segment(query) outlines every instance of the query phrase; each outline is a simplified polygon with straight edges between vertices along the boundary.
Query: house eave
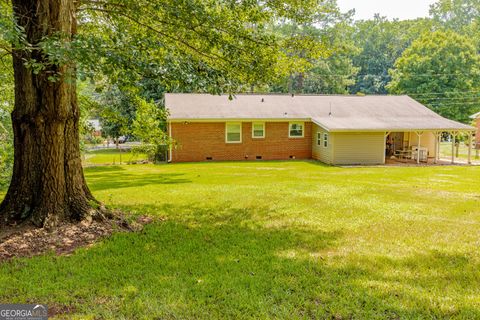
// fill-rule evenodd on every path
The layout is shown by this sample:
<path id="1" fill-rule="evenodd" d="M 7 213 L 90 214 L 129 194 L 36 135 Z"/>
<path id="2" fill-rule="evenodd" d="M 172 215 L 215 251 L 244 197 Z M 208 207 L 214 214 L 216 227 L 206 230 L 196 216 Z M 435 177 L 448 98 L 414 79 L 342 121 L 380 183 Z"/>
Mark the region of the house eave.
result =
<path id="1" fill-rule="evenodd" d="M 300 118 L 302 117 L 297 118 L 291 117 L 293 118 L 170 118 L 166 121 L 173 123 L 183 123 L 187 122 L 190 123 L 213 122 L 229 122 L 233 121 L 240 122 L 283 122 L 300 121 L 309 122 L 313 121 L 309 118 Z"/>
<path id="2" fill-rule="evenodd" d="M 290 118 L 193 118 L 170 118 L 166 121 L 170 123 L 198 123 L 213 122 L 215 123 L 222 122 L 287 122 L 298 121 L 311 122 L 319 126 L 327 132 L 349 133 L 356 132 L 417 132 L 421 131 L 432 132 L 453 132 L 457 131 L 466 132 L 472 132 L 476 131 L 476 128 L 469 126 L 454 128 L 453 127 L 449 128 L 398 128 L 389 127 L 372 129 L 370 128 L 331 128 L 312 118 L 295 118 Z"/>
<path id="3" fill-rule="evenodd" d="M 418 132 L 473 132 L 476 130 L 473 128 L 389 128 L 373 129 L 369 129 L 360 128 L 356 129 L 331 129 L 327 131 L 332 132 L 380 132 Z"/>

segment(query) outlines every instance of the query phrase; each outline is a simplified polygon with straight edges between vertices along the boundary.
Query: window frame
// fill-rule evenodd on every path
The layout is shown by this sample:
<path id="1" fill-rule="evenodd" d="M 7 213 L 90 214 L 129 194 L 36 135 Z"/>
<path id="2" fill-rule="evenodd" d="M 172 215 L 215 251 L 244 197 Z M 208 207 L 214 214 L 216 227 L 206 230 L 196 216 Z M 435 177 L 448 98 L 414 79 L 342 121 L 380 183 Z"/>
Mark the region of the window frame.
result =
<path id="1" fill-rule="evenodd" d="M 266 129 L 265 122 L 252 122 L 252 139 L 260 139 L 265 138 L 266 134 Z M 255 125 L 262 125 L 262 129 L 263 135 L 261 136 L 255 136 L 254 131 L 255 133 Z"/>
<path id="2" fill-rule="evenodd" d="M 324 132 L 323 135 L 323 146 L 324 148 L 328 148 L 329 146 L 329 134 L 328 132 Z"/>
<path id="3" fill-rule="evenodd" d="M 304 138 L 305 134 L 305 122 L 297 121 L 292 121 L 294 122 L 289 122 L 288 131 L 288 137 L 291 138 Z M 291 131 L 292 125 L 301 125 L 302 127 L 302 135 L 300 136 L 293 136 L 291 135 Z"/>
<path id="4" fill-rule="evenodd" d="M 316 142 L 317 140 L 317 146 L 322 146 L 322 144 L 323 138 L 322 133 L 321 131 L 317 131 Z"/>
<path id="5" fill-rule="evenodd" d="M 237 144 L 242 143 L 242 122 L 225 122 L 225 143 L 232 144 Z M 239 125 L 240 129 L 239 134 L 240 132 L 240 140 L 238 141 L 229 141 L 228 138 L 228 132 L 229 134 L 228 127 L 230 125 Z"/>

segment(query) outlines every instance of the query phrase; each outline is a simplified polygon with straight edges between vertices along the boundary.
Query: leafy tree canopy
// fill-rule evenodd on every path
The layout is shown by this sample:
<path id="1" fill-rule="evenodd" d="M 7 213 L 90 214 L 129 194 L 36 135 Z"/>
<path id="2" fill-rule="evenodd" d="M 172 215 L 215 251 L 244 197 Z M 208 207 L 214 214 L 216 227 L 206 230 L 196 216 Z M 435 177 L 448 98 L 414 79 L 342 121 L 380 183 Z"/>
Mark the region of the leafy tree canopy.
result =
<path id="1" fill-rule="evenodd" d="M 331 10 L 330 4 L 321 0 L 254 1 L 246 0 L 171 0 L 163 1 L 141 0 L 80 0 L 78 4 L 78 33 L 73 42 L 64 40 L 67 35 L 53 34 L 36 44 L 25 43 L 22 30 L 11 23 L 9 2 L 1 2 L 2 18 L 0 33 L 5 41 L 0 43 L 5 49 L 12 43 L 16 49 L 40 48 L 48 57 L 48 63 L 60 65 L 71 61 L 79 62 L 77 72 L 80 79 L 95 78 L 100 74 L 108 74 L 112 82 L 120 81 L 133 83 L 143 78 L 156 79 L 162 83 L 167 91 L 175 91 L 179 88 L 188 88 L 192 90 L 217 93 L 236 91 L 243 85 L 254 83 L 264 83 L 285 74 L 302 63 L 305 58 L 322 55 L 325 48 L 319 47 L 317 42 L 294 35 L 280 37 L 271 30 L 280 21 L 311 24 L 329 14 Z M 41 71 L 46 62 L 33 60 L 26 63 Z M 297 55 L 301 47 L 303 56 Z"/>
<path id="2" fill-rule="evenodd" d="M 330 0 L 325 3 L 331 9 L 328 15 L 317 13 L 315 23 L 308 23 L 298 24 L 287 21 L 277 25 L 273 30 L 282 37 L 295 36 L 300 39 L 308 39 L 319 44 L 322 49 L 320 55 L 308 57 L 304 48 L 300 46 L 295 54 L 304 58 L 307 64 L 298 66 L 292 69 L 290 74 L 270 84 L 268 90 L 272 92 L 293 93 L 346 93 L 349 85 L 353 84 L 353 76 L 357 70 L 352 66 L 351 57 L 356 50 L 350 38 L 352 18 L 353 12 L 341 13 L 334 0 Z"/>
<path id="3" fill-rule="evenodd" d="M 445 117 L 467 123 L 471 114 L 480 107 L 480 57 L 471 40 L 464 36 L 459 35 L 451 31 L 439 31 L 432 33 L 426 33 L 412 44 L 395 63 L 395 69 L 391 71 L 392 82 L 387 86 L 391 93 L 400 94 L 408 94 Z"/>
<path id="4" fill-rule="evenodd" d="M 411 43 L 412 41 L 416 39 L 426 30 L 431 29 L 431 22 L 425 19 L 409 20 L 403 21 L 395 20 L 390 22 L 387 18 L 377 15 L 371 20 L 366 20 L 358 21 L 354 27 L 352 36 L 355 44 L 361 51 L 353 57 L 353 64 L 360 69 L 357 76 L 355 84 L 350 89 L 351 93 L 380 94 L 387 94 L 386 86 L 390 80 L 390 76 L 387 71 L 393 67 L 396 60 Z"/>
<path id="5" fill-rule="evenodd" d="M 151 161 L 158 162 L 166 160 L 165 156 L 170 142 L 170 139 L 166 133 L 166 121 L 167 115 L 165 109 L 160 106 L 152 102 L 148 102 L 142 99 L 137 99 L 137 104 L 138 106 L 135 118 L 132 125 L 132 134 L 139 139 L 144 144 L 141 146 L 134 147 L 133 152 L 138 152 L 146 153 Z"/>
<path id="6" fill-rule="evenodd" d="M 440 0 L 432 5 L 430 10 L 430 14 L 436 25 L 443 29 L 452 30 L 460 34 L 466 35 L 476 42 L 477 50 L 480 50 L 480 0 Z"/>
<path id="7" fill-rule="evenodd" d="M 472 24 L 480 22 L 480 0 L 440 0 L 430 6 L 430 14 L 433 20 L 446 28 L 454 30 L 458 32 L 462 32 Z"/>

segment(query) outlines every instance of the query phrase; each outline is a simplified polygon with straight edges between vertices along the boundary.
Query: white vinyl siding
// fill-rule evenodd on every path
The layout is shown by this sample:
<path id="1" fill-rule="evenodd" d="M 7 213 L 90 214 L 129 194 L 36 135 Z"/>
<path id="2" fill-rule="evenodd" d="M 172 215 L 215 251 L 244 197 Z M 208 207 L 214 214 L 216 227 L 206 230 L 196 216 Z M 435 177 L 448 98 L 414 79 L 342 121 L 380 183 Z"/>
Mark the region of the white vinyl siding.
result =
<path id="1" fill-rule="evenodd" d="M 331 140 L 332 136 L 329 137 L 329 142 L 327 147 L 323 146 L 324 133 L 328 133 L 322 128 L 315 124 L 314 123 L 312 129 L 314 133 L 312 141 L 312 158 L 323 162 L 328 164 L 332 164 L 332 155 L 333 145 Z"/>
<path id="2" fill-rule="evenodd" d="M 303 138 L 304 136 L 304 131 L 305 125 L 304 127 L 304 122 L 290 122 L 289 125 L 289 138 Z"/>
<path id="3" fill-rule="evenodd" d="M 263 122 L 253 122 L 252 125 L 252 138 L 265 138 L 265 123 Z"/>
<path id="4" fill-rule="evenodd" d="M 226 143 L 241 143 L 242 141 L 242 123 L 240 122 L 227 122 L 226 124 L 225 135 Z"/>
<path id="5" fill-rule="evenodd" d="M 365 132 L 363 133 L 334 133 L 330 135 L 334 137 L 334 144 L 333 163 L 341 165 L 370 164 L 384 164 L 384 158 L 385 149 L 384 138 L 384 132 L 376 133 L 369 133 Z"/>

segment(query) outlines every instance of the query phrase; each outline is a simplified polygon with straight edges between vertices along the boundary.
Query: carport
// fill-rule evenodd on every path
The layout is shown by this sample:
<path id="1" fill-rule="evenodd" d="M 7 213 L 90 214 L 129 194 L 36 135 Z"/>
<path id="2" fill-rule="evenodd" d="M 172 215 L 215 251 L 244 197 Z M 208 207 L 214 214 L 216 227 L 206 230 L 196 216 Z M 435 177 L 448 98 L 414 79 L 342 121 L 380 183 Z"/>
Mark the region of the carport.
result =
<path id="1" fill-rule="evenodd" d="M 358 104 L 354 106 L 342 103 L 332 104 L 328 115 L 313 117 L 314 129 L 321 135 L 327 133 L 329 137 L 328 150 L 318 150 L 319 155 L 322 152 L 330 156 L 325 159 L 319 159 L 332 164 L 384 164 L 387 157 L 404 158 L 418 163 L 432 159 L 434 164 L 440 160 L 440 147 L 441 137 L 448 133 L 452 139 L 452 152 L 451 163 L 455 163 L 455 139 L 461 134 L 468 134 L 468 144 L 471 146 L 474 127 L 442 117 L 409 97 L 404 96 L 390 101 L 394 103 L 378 105 L 374 104 Z M 471 147 L 468 151 L 468 163 L 471 164 Z M 390 138 L 394 137 L 402 137 L 400 141 Z M 313 150 L 315 155 L 315 140 Z"/>

